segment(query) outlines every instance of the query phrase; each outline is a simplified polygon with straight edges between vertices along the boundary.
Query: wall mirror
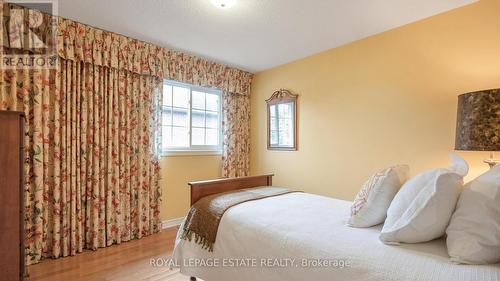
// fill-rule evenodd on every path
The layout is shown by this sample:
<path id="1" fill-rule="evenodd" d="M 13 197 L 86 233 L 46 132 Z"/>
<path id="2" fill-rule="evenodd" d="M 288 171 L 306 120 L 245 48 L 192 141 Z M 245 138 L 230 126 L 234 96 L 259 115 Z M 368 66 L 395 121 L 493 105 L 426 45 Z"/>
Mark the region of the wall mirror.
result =
<path id="1" fill-rule="evenodd" d="M 291 150 L 289 151 L 297 150 L 297 100 L 298 96 L 285 89 L 281 89 L 274 92 L 270 98 L 266 100 L 267 106 L 267 146 L 269 150 Z"/>

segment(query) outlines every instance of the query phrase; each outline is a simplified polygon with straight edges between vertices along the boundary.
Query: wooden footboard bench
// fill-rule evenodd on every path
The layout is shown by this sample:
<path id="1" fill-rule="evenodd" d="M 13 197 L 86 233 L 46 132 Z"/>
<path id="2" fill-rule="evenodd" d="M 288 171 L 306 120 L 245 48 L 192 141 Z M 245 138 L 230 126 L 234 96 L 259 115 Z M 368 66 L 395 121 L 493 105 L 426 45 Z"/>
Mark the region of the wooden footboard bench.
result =
<path id="1" fill-rule="evenodd" d="M 247 188 L 257 187 L 262 186 L 271 186 L 273 174 L 265 174 L 267 175 L 250 176 L 244 177 L 230 178 L 226 178 L 211 180 L 200 181 L 190 182 L 188 184 L 191 190 L 191 206 L 195 203 L 202 198 L 206 196 L 224 192 Z M 190 277 L 190 281 L 197 281 L 196 277 Z"/>
<path id="2" fill-rule="evenodd" d="M 229 178 L 225 178 L 212 180 L 198 181 L 188 183 L 191 189 L 191 206 L 195 203 L 200 199 L 206 196 L 229 191 L 247 188 L 262 186 L 271 186 L 273 174 L 265 174 L 267 175 L 249 176 L 245 177 Z"/>

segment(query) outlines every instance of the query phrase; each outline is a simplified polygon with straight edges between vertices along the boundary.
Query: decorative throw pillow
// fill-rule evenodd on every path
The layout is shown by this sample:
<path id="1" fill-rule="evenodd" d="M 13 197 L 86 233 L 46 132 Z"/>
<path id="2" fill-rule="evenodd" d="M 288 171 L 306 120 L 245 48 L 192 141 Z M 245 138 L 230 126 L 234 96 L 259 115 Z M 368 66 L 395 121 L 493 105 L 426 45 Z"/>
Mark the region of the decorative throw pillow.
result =
<path id="1" fill-rule="evenodd" d="M 453 212 L 463 184 L 463 177 L 468 173 L 468 165 L 462 158 L 452 155 L 452 159 L 454 163 L 452 167 L 447 169 L 436 169 L 424 172 L 414 177 L 404 184 L 400 191 L 397 193 L 388 210 L 387 217 L 380 236 L 381 241 L 388 244 L 409 243 L 416 243 L 429 241 L 443 236 L 448 225 Z"/>
<path id="2" fill-rule="evenodd" d="M 348 222 L 348 225 L 354 227 L 369 227 L 383 223 L 386 217 L 388 209 L 394 197 L 403 184 L 408 179 L 409 171 L 409 167 L 406 165 L 397 165 L 399 166 L 390 167 L 376 173 L 369 178 L 355 198 L 355 199 L 351 208 L 351 216 Z"/>
<path id="3" fill-rule="evenodd" d="M 476 264 L 481 264 L 496 263 L 500 262 L 500 166 L 496 166 L 466 185 L 458 201 L 456 210 L 446 231 L 448 251 L 452 261 L 459 263 Z"/>

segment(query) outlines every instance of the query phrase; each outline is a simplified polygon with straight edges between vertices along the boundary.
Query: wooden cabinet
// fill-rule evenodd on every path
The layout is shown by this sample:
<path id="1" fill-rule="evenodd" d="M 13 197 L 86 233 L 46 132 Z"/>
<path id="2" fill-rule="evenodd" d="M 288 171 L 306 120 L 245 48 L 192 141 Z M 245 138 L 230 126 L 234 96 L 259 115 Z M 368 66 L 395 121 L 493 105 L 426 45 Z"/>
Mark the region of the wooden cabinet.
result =
<path id="1" fill-rule="evenodd" d="M 0 276 L 2 281 L 12 281 L 23 280 L 24 271 L 23 214 L 23 162 L 24 116 L 22 112 L 6 111 L 0 111 Z"/>

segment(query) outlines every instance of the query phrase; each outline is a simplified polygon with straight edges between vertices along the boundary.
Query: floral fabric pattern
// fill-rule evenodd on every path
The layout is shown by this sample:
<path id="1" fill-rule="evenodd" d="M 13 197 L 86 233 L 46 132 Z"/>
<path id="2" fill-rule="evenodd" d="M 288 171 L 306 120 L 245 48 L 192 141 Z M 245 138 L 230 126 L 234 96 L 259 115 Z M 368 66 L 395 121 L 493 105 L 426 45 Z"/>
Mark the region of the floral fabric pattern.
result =
<path id="1" fill-rule="evenodd" d="M 230 93 L 236 93 L 242 95 L 250 95 L 250 87 L 252 74 L 244 71 L 184 53 L 168 49 L 113 33 L 94 28 L 84 24 L 57 17 L 57 54 L 62 58 L 74 61 L 82 61 L 100 66 L 106 66 L 111 68 L 124 69 L 135 73 L 160 77 L 205 87 L 214 87 Z"/>
<path id="2" fill-rule="evenodd" d="M 223 176 L 241 176 L 249 174 L 249 99 L 252 74 L 241 70 L 95 28 L 63 18 L 40 13 L 35 15 L 44 22 L 56 21 L 56 28 L 43 24 L 37 27 L 36 33 L 58 57 L 57 69 L 0 69 L 0 110 L 19 110 L 25 113 L 25 230 L 26 264 L 34 264 L 47 257 L 56 258 L 76 254 L 85 249 L 95 249 L 142 237 L 160 230 L 159 210 L 160 199 L 158 152 L 162 79 L 169 79 L 201 86 L 217 88 L 223 90 Z M 1 20 L 4 38 L 11 36 L 23 38 L 28 30 L 10 22 L 10 10 L 15 4 L 3 5 Z M 10 40 L 2 40 L 0 46 L 2 54 L 9 54 L 15 47 Z M 26 49 L 26 55 L 37 51 Z"/>
<path id="3" fill-rule="evenodd" d="M 223 121 L 223 138 L 222 175 L 225 177 L 236 177 L 247 176 L 249 172 L 250 134 L 250 130 L 249 126 L 250 122 L 250 100 L 249 96 L 233 94 L 223 92 L 223 99 L 222 113 Z"/>
<path id="4" fill-rule="evenodd" d="M 113 33 L 97 29 L 86 25 L 62 18 L 57 18 L 57 52 L 59 56 L 68 60 L 82 61 L 96 65 L 122 69 L 145 75 L 151 75 L 204 87 L 220 88 L 224 93 L 223 98 L 223 164 L 222 173 L 223 177 L 244 176 L 249 174 L 249 135 L 250 109 L 249 100 L 251 83 L 253 75 L 247 72 L 210 61 L 181 52 L 171 50 Z"/>
<path id="5" fill-rule="evenodd" d="M 222 176 L 227 177 L 244 176 L 249 174 L 249 137 L 250 109 L 249 99 L 252 74 L 181 52 L 170 50 L 140 41 L 98 29 L 79 23 L 64 19 L 58 18 L 57 38 L 58 54 L 62 58 L 79 61 L 126 70 L 136 73 L 150 75 L 204 87 L 220 88 L 224 93 L 223 98 L 223 155 Z"/>
<path id="6" fill-rule="evenodd" d="M 161 79 L 114 69 L 61 59 L 58 70 L 4 70 L 0 72 L 1 80 L 0 110 L 23 110 L 26 116 L 25 129 L 25 245 L 27 264 L 33 264 L 47 257 L 56 258 L 76 254 L 85 249 L 97 249 L 148 235 L 160 230 L 159 207 L 160 203 L 159 170 L 157 147 L 158 137 Z"/>
<path id="7" fill-rule="evenodd" d="M 35 12 L 29 9 L 24 9 L 32 14 L 43 18 L 43 23 L 55 21 L 55 29 L 46 24 L 42 24 L 34 30 L 39 37 L 44 39 L 49 49 L 54 49 L 58 57 L 76 62 L 80 61 L 98 66 L 127 70 L 134 73 L 179 81 L 205 87 L 214 87 L 229 93 L 244 95 L 250 95 L 250 89 L 252 77 L 251 73 L 181 52 L 169 49 L 114 33 L 96 28 L 64 18 Z M 3 17 L 4 37 L 8 39 L 7 33 L 12 37 L 23 38 L 22 32 L 28 32 L 26 28 L 20 28 L 22 22 L 17 25 L 11 23 L 10 12 L 11 7 L 23 8 L 14 4 L 4 5 Z M 0 40 L 4 51 L 19 46 L 11 46 L 11 40 Z M 30 49 L 31 52 L 38 49 Z"/>

